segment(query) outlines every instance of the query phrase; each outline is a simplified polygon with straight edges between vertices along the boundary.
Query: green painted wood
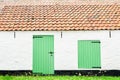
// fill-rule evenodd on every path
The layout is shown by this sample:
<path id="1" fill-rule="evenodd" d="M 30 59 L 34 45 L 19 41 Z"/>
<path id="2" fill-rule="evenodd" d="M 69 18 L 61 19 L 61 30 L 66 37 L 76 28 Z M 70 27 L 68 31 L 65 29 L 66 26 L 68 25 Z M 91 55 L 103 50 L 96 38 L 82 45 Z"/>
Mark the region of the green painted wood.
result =
<path id="1" fill-rule="evenodd" d="M 49 74 L 54 74 L 54 52 L 53 54 L 54 50 L 54 36 L 52 35 L 37 35 L 33 36 L 33 73 Z"/>
<path id="2" fill-rule="evenodd" d="M 100 41 L 98 40 L 78 40 L 78 68 L 83 68 L 87 69 L 96 68 L 101 68 L 101 60 L 100 57 L 101 59 L 100 54 Z"/>

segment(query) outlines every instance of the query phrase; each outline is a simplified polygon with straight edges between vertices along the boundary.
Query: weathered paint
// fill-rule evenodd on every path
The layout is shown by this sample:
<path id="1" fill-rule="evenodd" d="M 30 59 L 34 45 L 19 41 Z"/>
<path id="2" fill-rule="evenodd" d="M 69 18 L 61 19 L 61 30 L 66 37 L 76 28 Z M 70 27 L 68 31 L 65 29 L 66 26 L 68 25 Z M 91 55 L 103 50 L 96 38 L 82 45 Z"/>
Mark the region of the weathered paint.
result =
<path id="1" fill-rule="evenodd" d="M 52 35 L 34 35 L 33 38 L 33 73 L 49 74 L 54 74 L 54 53 L 53 55 L 54 49 L 54 39 Z"/>
<path id="2" fill-rule="evenodd" d="M 98 40 L 78 40 L 78 68 L 91 69 L 96 68 L 100 68 L 101 67 L 101 63 L 99 62 L 101 62 L 100 55 L 100 41 Z"/>
<path id="3" fill-rule="evenodd" d="M 63 31 L 62 34 L 62 39 L 61 36 L 61 31 L 16 31 L 16 38 L 14 38 L 14 32 L 5 31 L 1 31 L 0 34 L 0 70 L 32 70 L 32 66 L 33 44 L 33 35 L 54 35 L 54 65 L 55 70 L 83 70 L 82 68 L 78 68 L 78 52 L 77 41 L 80 40 L 100 40 L 101 42 L 101 70 L 120 70 L 120 46 L 119 48 L 120 42 L 120 31 L 111 31 L 111 38 L 109 38 L 109 31 Z"/>

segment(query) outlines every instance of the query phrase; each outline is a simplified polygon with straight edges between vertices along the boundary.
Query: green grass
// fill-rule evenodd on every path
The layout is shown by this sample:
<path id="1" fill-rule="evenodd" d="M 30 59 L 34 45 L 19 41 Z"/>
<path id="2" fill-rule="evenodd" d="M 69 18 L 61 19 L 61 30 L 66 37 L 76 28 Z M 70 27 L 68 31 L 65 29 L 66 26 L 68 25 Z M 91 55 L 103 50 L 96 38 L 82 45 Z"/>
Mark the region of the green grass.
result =
<path id="1" fill-rule="evenodd" d="M 0 80 L 120 80 L 120 77 L 116 77 L 104 76 L 99 76 L 101 77 L 97 76 L 0 76 Z"/>

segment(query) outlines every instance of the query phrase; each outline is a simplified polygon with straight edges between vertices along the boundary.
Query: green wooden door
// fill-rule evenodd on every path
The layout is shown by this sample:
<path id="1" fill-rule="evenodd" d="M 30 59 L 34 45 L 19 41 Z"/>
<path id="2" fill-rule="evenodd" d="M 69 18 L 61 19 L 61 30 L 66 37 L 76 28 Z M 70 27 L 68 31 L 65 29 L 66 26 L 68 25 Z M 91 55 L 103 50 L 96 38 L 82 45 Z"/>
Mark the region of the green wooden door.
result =
<path id="1" fill-rule="evenodd" d="M 100 53 L 100 41 L 98 40 L 79 40 L 78 43 L 78 68 L 84 68 L 88 69 L 93 68 L 101 68 L 101 64 Z"/>
<path id="2" fill-rule="evenodd" d="M 54 49 L 54 39 L 53 35 L 34 35 L 33 38 L 33 73 L 49 74 L 54 74 L 54 53 L 53 55 Z"/>

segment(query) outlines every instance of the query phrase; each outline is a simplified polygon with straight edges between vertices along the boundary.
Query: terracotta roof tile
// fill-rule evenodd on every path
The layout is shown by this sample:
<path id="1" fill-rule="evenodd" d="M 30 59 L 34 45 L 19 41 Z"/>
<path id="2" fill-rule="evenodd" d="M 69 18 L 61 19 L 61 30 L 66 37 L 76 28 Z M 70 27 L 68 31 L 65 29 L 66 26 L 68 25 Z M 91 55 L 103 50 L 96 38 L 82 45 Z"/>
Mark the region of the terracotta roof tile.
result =
<path id="1" fill-rule="evenodd" d="M 26 5 L 20 5 L 18 6 L 5 6 L 2 10 L 0 14 L 0 31 L 15 31 L 13 30 L 20 31 L 51 31 L 71 30 L 120 30 L 120 5 Z"/>

